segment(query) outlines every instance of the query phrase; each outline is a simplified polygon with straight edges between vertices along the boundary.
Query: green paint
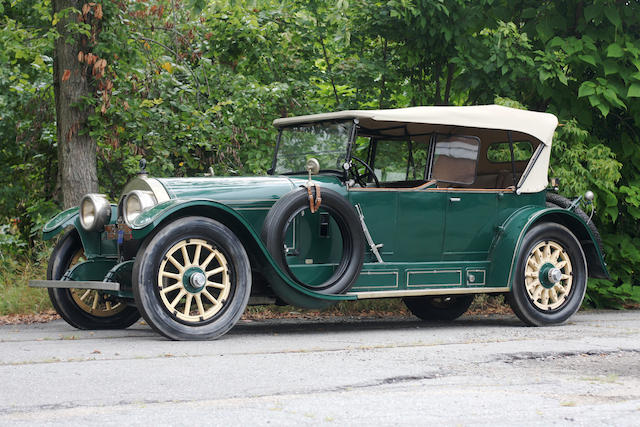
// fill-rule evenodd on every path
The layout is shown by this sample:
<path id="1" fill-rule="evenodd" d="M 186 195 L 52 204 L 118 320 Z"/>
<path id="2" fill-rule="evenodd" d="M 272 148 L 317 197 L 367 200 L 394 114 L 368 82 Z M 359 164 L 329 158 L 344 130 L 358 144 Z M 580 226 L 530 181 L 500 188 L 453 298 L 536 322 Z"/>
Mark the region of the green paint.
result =
<path id="1" fill-rule="evenodd" d="M 114 294 L 117 296 L 125 298 L 133 298 L 132 281 L 132 269 L 133 271 L 134 260 L 128 260 L 115 265 L 109 271 L 105 276 L 104 281 L 115 282 L 120 283 L 120 291 Z"/>
<path id="2" fill-rule="evenodd" d="M 97 257 L 83 262 L 76 265 L 65 274 L 68 280 L 79 281 L 103 281 L 109 272 L 117 263 L 115 259 L 101 258 L 97 258 Z"/>
<path id="3" fill-rule="evenodd" d="M 79 209 L 78 207 L 74 207 L 61 212 L 45 224 L 43 228 L 43 240 L 49 240 L 68 226 L 73 225 L 76 217 L 77 217 Z"/>

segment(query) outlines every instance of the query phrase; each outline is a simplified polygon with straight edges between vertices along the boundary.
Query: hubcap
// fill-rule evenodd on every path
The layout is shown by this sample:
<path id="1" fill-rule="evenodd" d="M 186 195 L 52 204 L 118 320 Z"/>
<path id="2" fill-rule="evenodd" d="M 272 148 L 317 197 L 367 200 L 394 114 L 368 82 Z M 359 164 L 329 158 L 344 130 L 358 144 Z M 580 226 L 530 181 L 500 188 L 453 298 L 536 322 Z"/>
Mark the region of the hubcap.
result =
<path id="1" fill-rule="evenodd" d="M 228 263 L 224 255 L 206 241 L 198 239 L 182 240 L 169 249 L 160 265 L 157 283 L 161 300 L 168 311 L 178 318 L 184 321 L 194 323 L 205 321 L 216 315 L 223 307 L 229 295 L 231 288 Z"/>
<path id="2" fill-rule="evenodd" d="M 546 241 L 538 243 L 529 254 L 525 270 L 525 286 L 531 302 L 540 310 L 547 311 L 553 310 L 561 306 L 566 300 L 572 287 L 573 275 L 571 260 L 565 250 L 559 243 L 552 241 Z"/>
<path id="3" fill-rule="evenodd" d="M 557 268 L 553 268 L 548 271 L 547 276 L 548 280 L 552 283 L 555 284 L 559 282 L 561 280 L 562 276 L 562 272 Z"/>
<path id="4" fill-rule="evenodd" d="M 197 272 L 190 277 L 190 281 L 191 285 L 198 288 L 204 286 L 206 282 L 206 278 L 204 274 L 201 272 Z"/>

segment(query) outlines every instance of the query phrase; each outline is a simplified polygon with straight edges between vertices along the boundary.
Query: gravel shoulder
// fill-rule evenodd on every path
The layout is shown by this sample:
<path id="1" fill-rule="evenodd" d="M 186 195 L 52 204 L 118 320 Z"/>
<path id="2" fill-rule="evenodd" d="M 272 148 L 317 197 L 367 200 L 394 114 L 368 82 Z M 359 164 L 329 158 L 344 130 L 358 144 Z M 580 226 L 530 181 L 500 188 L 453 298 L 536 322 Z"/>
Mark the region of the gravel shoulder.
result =
<path id="1" fill-rule="evenodd" d="M 453 323 L 427 324 L 409 317 L 294 319 L 243 321 L 221 340 L 206 342 L 172 342 L 163 339 L 141 323 L 123 331 L 79 331 L 58 320 L 49 323 L 0 326 L 0 424 L 175 425 L 316 424 L 383 425 L 438 423 L 472 425 L 565 425 L 640 425 L 640 311 L 592 311 L 578 313 L 566 325 L 541 328 L 524 327 L 513 315 L 465 316 Z"/>

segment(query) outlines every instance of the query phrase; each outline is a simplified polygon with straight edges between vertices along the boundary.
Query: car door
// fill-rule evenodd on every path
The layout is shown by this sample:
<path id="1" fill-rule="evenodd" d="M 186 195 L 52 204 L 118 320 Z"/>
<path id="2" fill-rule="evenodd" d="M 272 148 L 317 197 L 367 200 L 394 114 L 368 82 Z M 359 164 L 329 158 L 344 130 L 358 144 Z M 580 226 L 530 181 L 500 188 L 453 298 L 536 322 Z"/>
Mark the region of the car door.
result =
<path id="1" fill-rule="evenodd" d="M 479 260 L 486 260 L 493 236 L 500 192 L 492 189 L 483 189 L 469 188 L 476 180 L 476 172 L 481 139 L 473 136 L 459 135 L 441 135 L 436 138 L 431 176 L 438 181 L 438 186 L 446 190 L 444 230 L 443 260 L 464 260 L 468 261 Z"/>
<path id="2" fill-rule="evenodd" d="M 489 191 L 449 189 L 446 194 L 446 210 L 443 260 L 455 260 L 476 261 L 486 260 L 495 230 L 498 205 L 498 193 Z"/>
<path id="3" fill-rule="evenodd" d="M 437 191 L 432 184 L 427 186 L 424 178 L 428 159 L 428 138 L 416 141 L 402 140 L 383 140 L 375 141 L 375 149 L 368 159 L 369 163 L 381 183 L 381 187 L 351 187 L 349 194 L 352 203 L 360 205 L 365 218 L 366 224 L 375 243 L 384 245 L 380 250 L 384 262 L 418 262 L 439 261 L 442 255 L 444 231 L 444 218 L 446 206 L 446 191 Z"/>

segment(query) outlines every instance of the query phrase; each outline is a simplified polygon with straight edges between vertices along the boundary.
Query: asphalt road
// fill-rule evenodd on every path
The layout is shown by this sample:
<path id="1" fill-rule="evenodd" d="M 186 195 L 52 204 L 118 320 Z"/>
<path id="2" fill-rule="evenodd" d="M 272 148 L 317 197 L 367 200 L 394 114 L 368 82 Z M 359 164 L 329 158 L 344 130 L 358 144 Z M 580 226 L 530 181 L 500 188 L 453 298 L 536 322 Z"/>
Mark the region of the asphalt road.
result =
<path id="1" fill-rule="evenodd" d="M 449 324 L 425 324 L 409 318 L 375 320 L 349 319 L 242 322 L 218 342 L 173 342 L 165 340 L 140 323 L 125 331 L 88 332 L 75 330 L 60 320 L 40 325 L 0 326 L 0 425 L 46 425 L 50 424 L 99 425 L 401 425 L 640 425 L 640 311 L 579 313 L 568 323 L 559 327 L 525 328 L 512 316 L 466 317 Z"/>

